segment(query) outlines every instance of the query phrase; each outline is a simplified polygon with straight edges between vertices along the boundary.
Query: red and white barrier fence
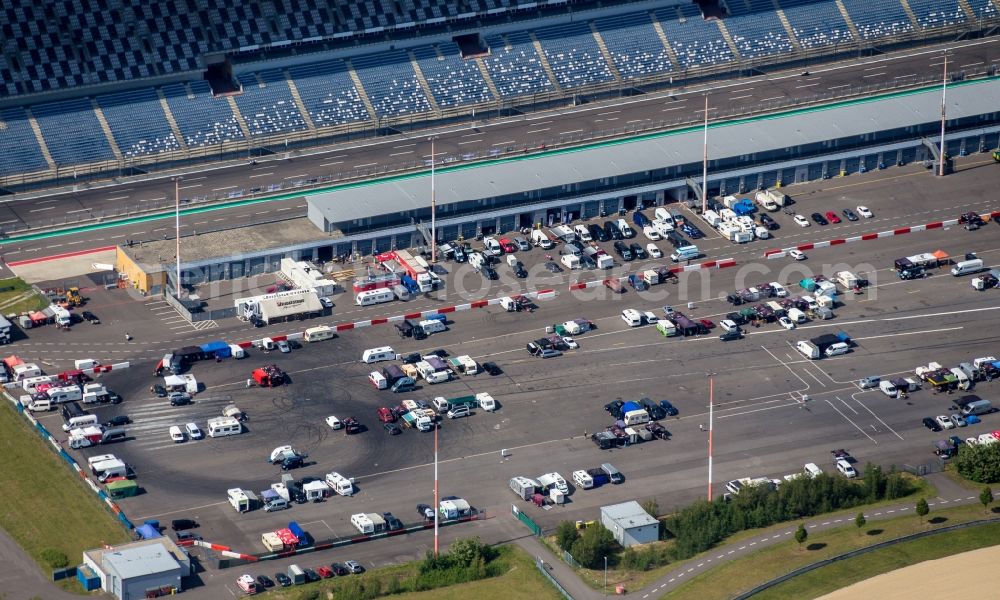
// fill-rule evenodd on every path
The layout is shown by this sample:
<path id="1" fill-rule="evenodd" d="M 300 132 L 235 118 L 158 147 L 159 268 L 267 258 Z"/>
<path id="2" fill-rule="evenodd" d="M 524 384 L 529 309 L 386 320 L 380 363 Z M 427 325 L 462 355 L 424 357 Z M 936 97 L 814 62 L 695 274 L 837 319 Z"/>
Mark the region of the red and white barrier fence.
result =
<path id="1" fill-rule="evenodd" d="M 232 558 L 236 558 L 254 562 L 258 560 L 257 556 L 234 552 L 230 547 L 201 540 L 194 540 L 192 545 L 196 545 L 202 547 L 218 552 L 224 556 Z"/>
<path id="2" fill-rule="evenodd" d="M 764 252 L 764 257 L 768 259 L 783 258 L 792 250 L 806 251 L 812 249 L 829 247 L 844 244 L 885 238 L 917 232 L 944 228 L 959 224 L 958 218 L 933 222 L 921 225 L 909 226 L 881 232 L 864 234 L 851 237 L 804 244 L 781 249 L 770 249 Z M 987 213 L 990 220 L 1000 219 L 1000 211 Z"/>
<path id="3" fill-rule="evenodd" d="M 339 332 L 377 325 L 404 321 L 410 319 L 419 319 L 429 317 L 438 314 L 446 314 L 468 310 L 477 309 L 500 304 L 502 298 L 510 296 L 505 296 L 484 300 L 479 300 L 464 304 L 438 308 L 412 313 L 372 319 L 350 323 L 337 324 L 331 327 Z M 516 294 L 511 294 L 511 296 L 521 296 L 534 299 L 538 301 L 550 299 L 556 297 L 556 291 L 552 289 Z M 269 336 L 274 342 L 298 339 L 304 337 L 304 331 L 285 335 Z M 246 349 L 260 344 L 262 340 L 236 342 L 236 345 Z"/>
<path id="4" fill-rule="evenodd" d="M 732 258 L 718 260 L 689 265 L 671 267 L 670 272 L 676 274 L 684 272 L 689 272 L 714 268 L 725 268 L 735 266 L 737 262 Z M 584 289 L 606 285 L 610 282 L 616 280 L 620 282 L 624 282 L 628 279 L 628 275 L 623 276 L 607 278 L 606 279 L 574 283 L 569 286 L 569 291 Z"/>

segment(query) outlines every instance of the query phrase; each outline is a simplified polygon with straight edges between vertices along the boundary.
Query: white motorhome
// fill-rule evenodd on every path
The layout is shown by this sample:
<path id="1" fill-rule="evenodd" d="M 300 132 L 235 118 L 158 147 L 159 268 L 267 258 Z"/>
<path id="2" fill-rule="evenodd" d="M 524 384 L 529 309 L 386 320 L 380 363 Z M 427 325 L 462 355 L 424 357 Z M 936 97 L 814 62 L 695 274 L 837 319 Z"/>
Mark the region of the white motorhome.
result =
<path id="1" fill-rule="evenodd" d="M 352 496 L 354 493 L 354 485 L 352 480 L 343 476 L 336 472 L 331 472 L 326 475 L 325 480 L 328 486 L 336 493 L 342 496 Z"/>
<path id="2" fill-rule="evenodd" d="M 394 295 L 390 288 L 382 288 L 380 289 L 370 290 L 359 292 L 356 297 L 356 305 L 361 306 L 367 306 L 382 303 L 389 302 L 394 299 Z"/>
<path id="3" fill-rule="evenodd" d="M 242 425 L 235 417 L 229 417 L 221 416 L 209 419 L 207 423 L 208 427 L 207 435 L 210 437 L 222 437 L 242 434 Z"/>
<path id="4" fill-rule="evenodd" d="M 386 347 L 382 347 L 367 349 L 363 352 L 361 360 L 365 363 L 373 363 L 390 360 L 396 360 L 397 355 L 393 348 L 388 346 Z"/>

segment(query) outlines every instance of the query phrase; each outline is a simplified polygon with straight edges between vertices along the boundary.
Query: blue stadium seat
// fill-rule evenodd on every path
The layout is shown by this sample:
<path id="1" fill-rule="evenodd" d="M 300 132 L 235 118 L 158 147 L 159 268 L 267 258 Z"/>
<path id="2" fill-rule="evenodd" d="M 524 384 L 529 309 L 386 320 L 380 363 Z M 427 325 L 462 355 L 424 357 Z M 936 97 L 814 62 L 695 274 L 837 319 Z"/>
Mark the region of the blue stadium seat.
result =
<path id="1" fill-rule="evenodd" d="M 792 52 L 793 46 L 770 0 L 754 0 L 749 7 L 741 0 L 730 0 L 727 4 L 730 10 L 730 16 L 723 20 L 742 58 L 749 59 Z"/>
<path id="2" fill-rule="evenodd" d="M 442 58 L 439 58 L 433 47 L 426 46 L 415 48 L 412 52 L 439 107 L 448 107 L 484 103 L 494 99 L 492 94 L 475 61 L 462 59 L 459 47 L 454 42 L 446 42 L 438 45 Z"/>
<path id="3" fill-rule="evenodd" d="M 913 31 L 913 26 L 899 0 L 841 0 L 862 39 L 871 40 L 888 37 Z"/>
<path id="4" fill-rule="evenodd" d="M 920 27 L 924 29 L 929 29 L 957 25 L 967 21 L 968 17 L 957 0 L 908 0 L 909 5 Z"/>
<path id="5" fill-rule="evenodd" d="M 395 117 L 430 112 L 430 105 L 413 69 L 406 52 L 398 50 L 352 58 L 351 62 L 378 117 Z"/>
<path id="6" fill-rule="evenodd" d="M 805 49 L 817 48 L 825 46 L 834 46 L 838 44 L 853 41 L 854 37 L 842 15 L 833 0 L 779 0 L 786 17 L 789 22 L 800 45 Z"/>
<path id="7" fill-rule="evenodd" d="M 296 66 L 288 69 L 304 105 L 316 127 L 340 125 L 369 120 L 370 117 L 343 60 L 333 60 Z"/>
<path id="8" fill-rule="evenodd" d="M 567 89 L 610 81 L 614 78 L 587 23 L 570 23 L 535 30 L 535 34 L 541 45 L 551 69 L 560 87 Z"/>
<path id="9" fill-rule="evenodd" d="M 693 5 L 680 5 L 682 6 L 657 9 L 654 14 L 660 23 L 682 69 L 719 64 L 734 61 L 734 56 L 716 24 L 704 20 L 698 8 Z"/>
<path id="10" fill-rule="evenodd" d="M 163 86 L 162 90 L 186 144 L 191 149 L 244 139 L 244 135 L 240 128 L 236 118 L 225 98 L 213 98 L 208 82 L 197 81 L 189 84 L 191 97 L 182 84 L 172 84 Z"/>
<path id="11" fill-rule="evenodd" d="M 996 18 L 1000 13 L 995 5 L 989 0 L 967 0 L 967 4 L 970 6 L 976 19 Z"/>
<path id="12" fill-rule="evenodd" d="M 103 112 L 118 146 L 124 156 L 128 158 L 179 150 L 180 146 L 167 121 L 155 90 L 150 88 L 140 89 L 99 96 L 96 99 Z"/>
<path id="13" fill-rule="evenodd" d="M 242 94 L 235 96 L 236 103 L 252 137 L 272 135 L 300 131 L 308 128 L 291 94 L 283 73 L 279 70 L 268 70 L 258 74 L 262 86 L 253 74 L 247 73 L 237 76 L 238 80 L 242 86 Z"/>
<path id="14" fill-rule="evenodd" d="M 626 79 L 639 78 L 673 71 L 674 67 L 664 46 L 654 28 L 650 16 L 646 13 L 631 13 L 629 14 L 595 20 L 595 24 L 619 73 Z"/>
<path id="15" fill-rule="evenodd" d="M 27 113 L 19 107 L 0 109 L 0 153 L 4 158 L 0 163 L 0 176 L 6 176 L 39 171 L 48 169 L 48 165 L 42 153 L 34 133 L 29 123 Z"/>
<path id="16" fill-rule="evenodd" d="M 97 118 L 89 97 L 35 105 L 30 108 L 39 126 L 53 160 L 60 166 L 116 159 Z"/>
<path id="17" fill-rule="evenodd" d="M 517 97 L 550 91 L 553 87 L 541 65 L 540 60 L 529 36 L 523 32 L 507 34 L 508 47 L 500 36 L 491 36 L 486 39 L 491 54 L 484 60 L 496 88 L 502 97 Z"/>

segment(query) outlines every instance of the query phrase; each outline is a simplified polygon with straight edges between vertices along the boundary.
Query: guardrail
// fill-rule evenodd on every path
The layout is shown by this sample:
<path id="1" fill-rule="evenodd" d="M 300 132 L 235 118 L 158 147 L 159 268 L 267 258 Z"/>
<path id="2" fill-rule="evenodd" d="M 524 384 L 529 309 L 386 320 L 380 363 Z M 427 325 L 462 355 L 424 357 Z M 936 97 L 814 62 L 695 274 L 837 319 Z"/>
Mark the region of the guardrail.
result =
<path id="1" fill-rule="evenodd" d="M 547 564 L 539 557 L 535 557 L 535 565 L 538 569 L 556 588 L 566 600 L 574 600 L 573 596 L 567 591 L 549 571 Z"/>
<path id="2" fill-rule="evenodd" d="M 833 563 L 863 555 L 873 551 L 922 538 L 976 526 L 1000 523 L 1000 518 L 996 519 L 982 519 L 909 535 L 882 542 L 807 565 L 784 575 L 759 585 L 754 588 L 735 597 L 734 600 L 746 600 L 763 591 L 798 576 Z"/>

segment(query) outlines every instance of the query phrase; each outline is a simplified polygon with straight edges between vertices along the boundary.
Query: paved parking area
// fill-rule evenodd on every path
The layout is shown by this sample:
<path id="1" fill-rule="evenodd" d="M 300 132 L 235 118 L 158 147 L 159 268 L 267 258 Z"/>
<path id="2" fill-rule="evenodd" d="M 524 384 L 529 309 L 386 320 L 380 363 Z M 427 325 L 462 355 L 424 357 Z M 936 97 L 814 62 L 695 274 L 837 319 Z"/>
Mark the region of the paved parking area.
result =
<path id="1" fill-rule="evenodd" d="M 707 473 L 707 435 L 698 427 L 708 423 L 708 377 L 715 379 L 715 485 L 736 477 L 787 474 L 812 461 L 826 468 L 830 449 L 846 447 L 863 463 L 915 465 L 932 462 L 930 442 L 945 436 L 925 431 L 919 419 L 947 412 L 952 398 L 920 391 L 901 401 L 853 385 L 861 375 L 905 373 L 932 360 L 949 364 L 996 352 L 995 290 L 975 293 L 967 281 L 939 271 L 924 280 L 900 282 L 887 269 L 895 257 L 942 249 L 956 256 L 973 249 L 992 265 L 1000 254 L 1000 228 L 992 225 L 977 232 L 942 230 L 812 251 L 807 261 L 758 260 L 765 247 L 760 243 L 736 247 L 720 239 L 709 257 L 739 256 L 737 268 L 683 275 L 678 283 L 615 296 L 603 287 L 569 293 L 565 273 L 536 281 L 510 278 L 487 290 L 472 288 L 479 275 L 448 262 L 450 288 L 440 296 L 340 312 L 318 322 L 344 322 L 452 304 L 463 295 L 497 296 L 528 282 L 536 288 L 554 287 L 559 293 L 532 313 L 507 313 L 495 307 L 449 315 L 449 330 L 421 342 L 399 339 L 390 325 L 359 329 L 285 354 L 252 352 L 246 360 L 199 363 L 191 371 L 205 386 L 192 406 L 176 407 L 149 394 L 155 360 L 175 346 L 217 338 L 235 340 L 301 329 L 302 322 L 254 330 L 237 327 L 175 335 L 151 318 L 156 308 L 119 290 L 95 292 L 89 306 L 106 321 L 101 326 L 78 325 L 69 334 L 41 328 L 13 349 L 59 369 L 83 356 L 133 359 L 132 368 L 103 376 L 109 386 L 126 397 L 123 405 L 98 407 L 101 418 L 126 412 L 134 420 L 127 443 L 82 451 L 81 457 L 111 451 L 133 465 L 145 493 L 121 502 L 131 519 L 191 517 L 199 519 L 203 538 L 246 552 L 261 552 L 260 535 L 294 518 L 320 539 L 352 535 L 351 513 L 389 510 L 409 524 L 418 520 L 414 505 L 433 500 L 433 437 L 411 430 L 392 438 L 379 428 L 374 410 L 410 398 L 452 397 L 486 390 L 499 401 L 500 410 L 444 423 L 440 431 L 441 495 L 459 495 L 495 518 L 447 532 L 472 531 L 495 543 L 524 533 L 507 515 L 515 502 L 546 528 L 564 519 L 594 519 L 600 505 L 655 496 L 664 511 L 704 494 Z M 683 339 L 662 337 L 651 327 L 628 328 L 619 316 L 625 307 L 657 311 L 666 303 L 715 322 L 732 309 L 722 299 L 728 291 L 765 281 L 794 282 L 811 273 L 845 269 L 869 272 L 875 286 L 863 295 L 845 297 L 832 322 L 812 322 L 790 333 L 773 324 L 751 330 L 744 340 L 722 343 L 715 334 Z M 225 500 L 225 489 L 237 486 L 260 491 L 280 479 L 280 470 L 264 461 L 271 448 L 284 443 L 309 453 L 309 465 L 293 473 L 298 477 L 337 472 L 357 479 L 358 495 L 273 513 L 236 514 Z M 388 344 L 401 353 L 441 348 L 501 364 L 504 375 L 466 377 L 399 396 L 374 389 L 366 380 L 371 367 L 358 362 L 363 349 Z M 844 226 L 878 230 L 931 219 L 921 212 L 953 216 L 965 205 L 990 205 L 980 177 L 968 177 L 969 193 L 952 193 L 957 203 L 942 207 L 921 196 L 908 211 L 889 197 L 908 177 L 872 181 L 869 188 L 829 188 L 798 200 L 800 209 L 833 201 L 871 205 L 877 219 Z M 602 406 L 612 399 L 669 399 L 681 414 L 664 422 L 673 439 L 602 452 L 586 436 L 610 423 Z M 627 477 L 625 485 L 573 492 L 567 505 L 542 511 L 519 501 L 506 488 L 509 477 L 594 467 L 611 460 Z M 202 427 L 228 403 L 236 403 L 251 416 L 244 435 L 172 444 L 166 429 L 192 420 Z M 542 335 L 546 325 L 580 317 L 595 321 L 596 330 L 576 337 L 582 348 L 546 361 L 528 356 L 523 345 Z M 321 561 L 362 556 L 372 567 L 416 556 L 431 543 L 430 533 L 418 533 L 392 544 L 381 542 L 334 553 Z M 807 361 L 792 348 L 796 340 L 842 329 L 858 341 L 853 353 L 817 362 Z M 251 369 L 273 361 L 291 374 L 292 384 L 273 389 L 245 388 Z M 322 420 L 328 415 L 357 416 L 369 429 L 354 437 L 330 430 Z M 989 416 L 983 424 L 958 433 L 964 437 L 998 428 Z M 536 269 L 545 258 L 536 248 L 521 259 Z M 117 338 L 125 326 L 137 337 L 130 345 Z M 42 422 L 57 431 L 61 418 L 51 413 Z M 925 176 L 917 187 L 937 184 Z M 994 384 L 980 384 L 985 398 Z M 206 579 L 229 576 L 207 571 Z"/>

